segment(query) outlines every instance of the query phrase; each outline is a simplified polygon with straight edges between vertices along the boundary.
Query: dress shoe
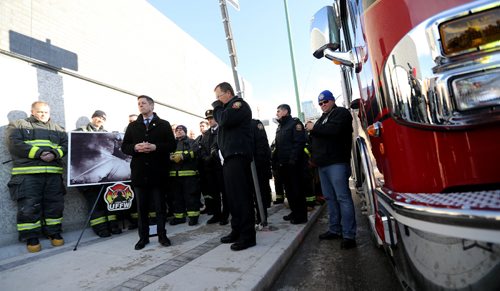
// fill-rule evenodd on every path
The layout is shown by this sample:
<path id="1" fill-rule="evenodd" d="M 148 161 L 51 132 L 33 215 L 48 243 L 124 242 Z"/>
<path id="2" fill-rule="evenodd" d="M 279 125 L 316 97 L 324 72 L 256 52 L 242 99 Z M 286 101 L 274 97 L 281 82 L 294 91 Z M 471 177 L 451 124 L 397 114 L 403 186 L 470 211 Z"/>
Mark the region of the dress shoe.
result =
<path id="1" fill-rule="evenodd" d="M 158 239 L 158 240 L 161 245 L 166 247 L 171 246 L 171 242 L 166 235 L 164 236 L 160 236 Z"/>
<path id="2" fill-rule="evenodd" d="M 220 220 L 219 225 L 227 225 L 229 223 L 228 219 L 221 219 L 221 222 Z"/>
<path id="3" fill-rule="evenodd" d="M 104 230 L 100 230 L 95 233 L 100 237 L 104 238 L 105 237 L 110 237 L 111 235 L 111 233 L 106 229 L 102 229 Z"/>
<path id="4" fill-rule="evenodd" d="M 341 243 L 341 249 L 348 249 L 355 248 L 357 245 L 355 240 L 354 239 L 350 239 L 344 238 Z"/>
<path id="5" fill-rule="evenodd" d="M 49 237 L 49 238 L 51 242 L 52 246 L 60 246 L 64 245 L 64 240 L 60 234 L 58 233 L 50 236 Z"/>
<path id="6" fill-rule="evenodd" d="M 215 215 L 209 219 L 206 223 L 209 224 L 213 224 L 221 221 L 218 216 Z"/>
<path id="7" fill-rule="evenodd" d="M 134 248 L 136 249 L 134 250 L 140 250 L 144 248 L 149 242 L 149 239 L 147 240 L 140 239 L 136 244 Z"/>
<path id="8" fill-rule="evenodd" d="M 232 244 L 230 248 L 234 251 L 238 251 L 246 249 L 250 247 L 252 247 L 256 245 L 256 242 L 254 241 L 250 241 L 252 242 L 236 242 Z"/>
<path id="9" fill-rule="evenodd" d="M 171 225 L 175 225 L 182 224 L 186 222 L 186 218 L 184 217 L 182 218 L 175 218 L 171 220 L 169 224 Z"/>
<path id="10" fill-rule="evenodd" d="M 319 239 L 323 240 L 327 240 L 342 239 L 342 235 L 330 232 L 331 231 L 327 231 L 319 235 Z"/>
<path id="11" fill-rule="evenodd" d="M 233 243 L 236 242 L 237 238 L 237 236 L 231 233 L 229 235 L 225 236 L 220 239 L 221 243 L 225 244 L 229 243 Z"/>
<path id="12" fill-rule="evenodd" d="M 195 217 L 189 217 L 189 221 L 188 224 L 189 226 L 193 226 L 198 224 L 198 219 L 199 217 L 197 216 L 193 216 Z"/>
<path id="13" fill-rule="evenodd" d="M 289 214 L 284 216 L 283 215 L 283 220 L 287 221 L 291 221 L 289 220 L 293 219 L 292 213 Z"/>
<path id="14" fill-rule="evenodd" d="M 307 223 L 308 219 L 307 221 L 307 218 L 302 219 L 298 219 L 292 218 L 291 220 L 290 218 L 290 223 L 293 224 L 302 224 Z"/>
<path id="15" fill-rule="evenodd" d="M 27 240 L 27 248 L 28 252 L 32 253 L 39 252 L 41 249 L 41 245 L 38 238 L 31 238 Z"/>

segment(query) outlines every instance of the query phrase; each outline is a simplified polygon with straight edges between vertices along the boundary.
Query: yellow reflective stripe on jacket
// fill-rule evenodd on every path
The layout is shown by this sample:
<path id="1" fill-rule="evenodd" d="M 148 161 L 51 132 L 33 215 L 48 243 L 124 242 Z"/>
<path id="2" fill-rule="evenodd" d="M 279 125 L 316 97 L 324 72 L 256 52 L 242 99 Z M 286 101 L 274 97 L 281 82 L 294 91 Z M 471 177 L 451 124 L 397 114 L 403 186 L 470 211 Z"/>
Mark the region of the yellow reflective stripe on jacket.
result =
<path id="1" fill-rule="evenodd" d="M 149 212 L 148 215 L 149 218 L 155 218 L 156 216 L 156 212 Z"/>
<path id="2" fill-rule="evenodd" d="M 27 174 L 31 174 L 50 173 L 61 174 L 63 173 L 63 169 L 62 167 L 52 166 L 29 166 L 25 167 L 13 167 L 12 170 L 12 175 Z"/>
<path id="3" fill-rule="evenodd" d="M 38 139 L 40 140 L 27 140 L 23 142 L 25 143 L 33 146 L 28 155 L 29 158 L 34 158 L 35 153 L 41 148 L 39 147 L 49 147 L 56 150 L 61 158 L 64 154 L 62 150 L 61 146 L 48 140 Z"/>
<path id="4" fill-rule="evenodd" d="M 60 218 L 45 218 L 45 225 L 54 225 L 61 224 L 62 222 L 62 217 Z"/>
<path id="5" fill-rule="evenodd" d="M 57 145 L 59 144 L 53 143 L 49 140 L 27 140 L 23 143 L 29 144 L 33 146 L 43 147 L 42 146 L 53 148 L 58 148 L 61 146 Z"/>
<path id="6" fill-rule="evenodd" d="M 200 211 L 187 211 L 187 216 L 190 217 L 195 217 L 200 215 Z"/>
<path id="7" fill-rule="evenodd" d="M 30 150 L 28 154 L 28 158 L 33 159 L 35 158 L 35 155 L 36 153 L 40 148 L 36 146 L 33 146 Z"/>
<path id="8" fill-rule="evenodd" d="M 190 151 L 184 150 L 186 151 L 175 151 L 174 154 L 181 154 L 188 155 L 188 154 L 192 157 L 190 158 L 194 158 L 194 151 Z"/>
<path id="9" fill-rule="evenodd" d="M 17 226 L 17 230 L 20 231 L 25 231 L 32 230 L 37 228 L 41 228 L 41 222 L 40 220 L 33 223 L 18 223 Z"/>
<path id="10" fill-rule="evenodd" d="M 58 147 L 57 149 L 56 147 L 56 150 L 59 154 L 60 157 L 63 157 L 64 153 L 62 149 L 60 148 L 62 147 Z"/>
<path id="11" fill-rule="evenodd" d="M 304 152 L 306 153 L 308 157 L 311 157 L 311 155 L 310 151 L 306 148 L 304 148 Z"/>
<path id="12" fill-rule="evenodd" d="M 116 221 L 117 219 L 117 215 L 108 215 L 107 217 L 108 221 Z"/>
<path id="13" fill-rule="evenodd" d="M 104 223 L 108 222 L 107 221 L 106 217 L 102 216 L 104 217 L 100 217 L 95 219 L 90 220 L 90 225 L 93 226 Z"/>
<path id="14" fill-rule="evenodd" d="M 171 176 L 180 176 L 178 177 L 187 176 L 194 176 L 198 175 L 198 171 L 194 170 L 181 170 L 179 171 L 170 171 L 169 174 Z"/>

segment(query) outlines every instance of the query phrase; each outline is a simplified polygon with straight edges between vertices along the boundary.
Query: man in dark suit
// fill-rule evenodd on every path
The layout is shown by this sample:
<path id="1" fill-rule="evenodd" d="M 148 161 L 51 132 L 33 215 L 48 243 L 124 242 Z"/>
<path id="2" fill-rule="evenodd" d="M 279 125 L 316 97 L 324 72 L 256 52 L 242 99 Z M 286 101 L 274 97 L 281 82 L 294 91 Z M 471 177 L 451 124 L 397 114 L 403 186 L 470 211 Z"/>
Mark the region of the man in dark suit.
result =
<path id="1" fill-rule="evenodd" d="M 175 139 L 169 122 L 160 118 L 153 112 L 154 108 L 154 100 L 150 97 L 142 95 L 138 97 L 138 106 L 140 114 L 136 120 L 128 125 L 121 148 L 124 153 L 132 156 L 131 167 L 131 175 L 132 183 L 137 199 L 139 240 L 135 246 L 136 251 L 144 248 L 149 242 L 149 224 L 148 211 L 150 199 L 154 199 L 154 203 L 157 221 L 157 231 L 159 243 L 164 246 L 168 246 L 172 245 L 166 234 L 165 224 L 166 220 L 166 207 L 163 189 L 165 189 L 165 182 L 169 177 L 169 170 L 170 164 L 169 155 L 175 148 Z"/>

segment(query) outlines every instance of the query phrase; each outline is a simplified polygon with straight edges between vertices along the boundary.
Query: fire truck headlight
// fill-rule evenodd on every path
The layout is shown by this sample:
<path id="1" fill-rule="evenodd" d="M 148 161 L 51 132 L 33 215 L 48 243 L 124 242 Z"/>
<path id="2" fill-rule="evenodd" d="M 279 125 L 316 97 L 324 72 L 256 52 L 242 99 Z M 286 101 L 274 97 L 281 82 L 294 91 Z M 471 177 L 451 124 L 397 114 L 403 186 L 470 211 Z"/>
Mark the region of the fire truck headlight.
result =
<path id="1" fill-rule="evenodd" d="M 500 106 L 500 70 L 497 69 L 466 76 L 456 79 L 452 81 L 452 87 L 455 98 L 457 109 L 462 111 L 477 108 L 493 106 Z"/>

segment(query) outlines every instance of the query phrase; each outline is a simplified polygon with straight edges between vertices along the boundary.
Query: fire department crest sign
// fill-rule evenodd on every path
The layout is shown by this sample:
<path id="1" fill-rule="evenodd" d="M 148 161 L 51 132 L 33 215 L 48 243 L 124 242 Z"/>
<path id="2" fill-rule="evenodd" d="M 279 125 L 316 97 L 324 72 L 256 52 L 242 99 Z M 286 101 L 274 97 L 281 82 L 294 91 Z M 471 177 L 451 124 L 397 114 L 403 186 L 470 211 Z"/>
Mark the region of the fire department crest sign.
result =
<path id="1" fill-rule="evenodd" d="M 107 205 L 107 209 L 110 211 L 116 211 L 130 209 L 134 198 L 134 193 L 130 186 L 122 183 L 116 183 L 106 188 L 104 195 L 104 199 Z"/>

